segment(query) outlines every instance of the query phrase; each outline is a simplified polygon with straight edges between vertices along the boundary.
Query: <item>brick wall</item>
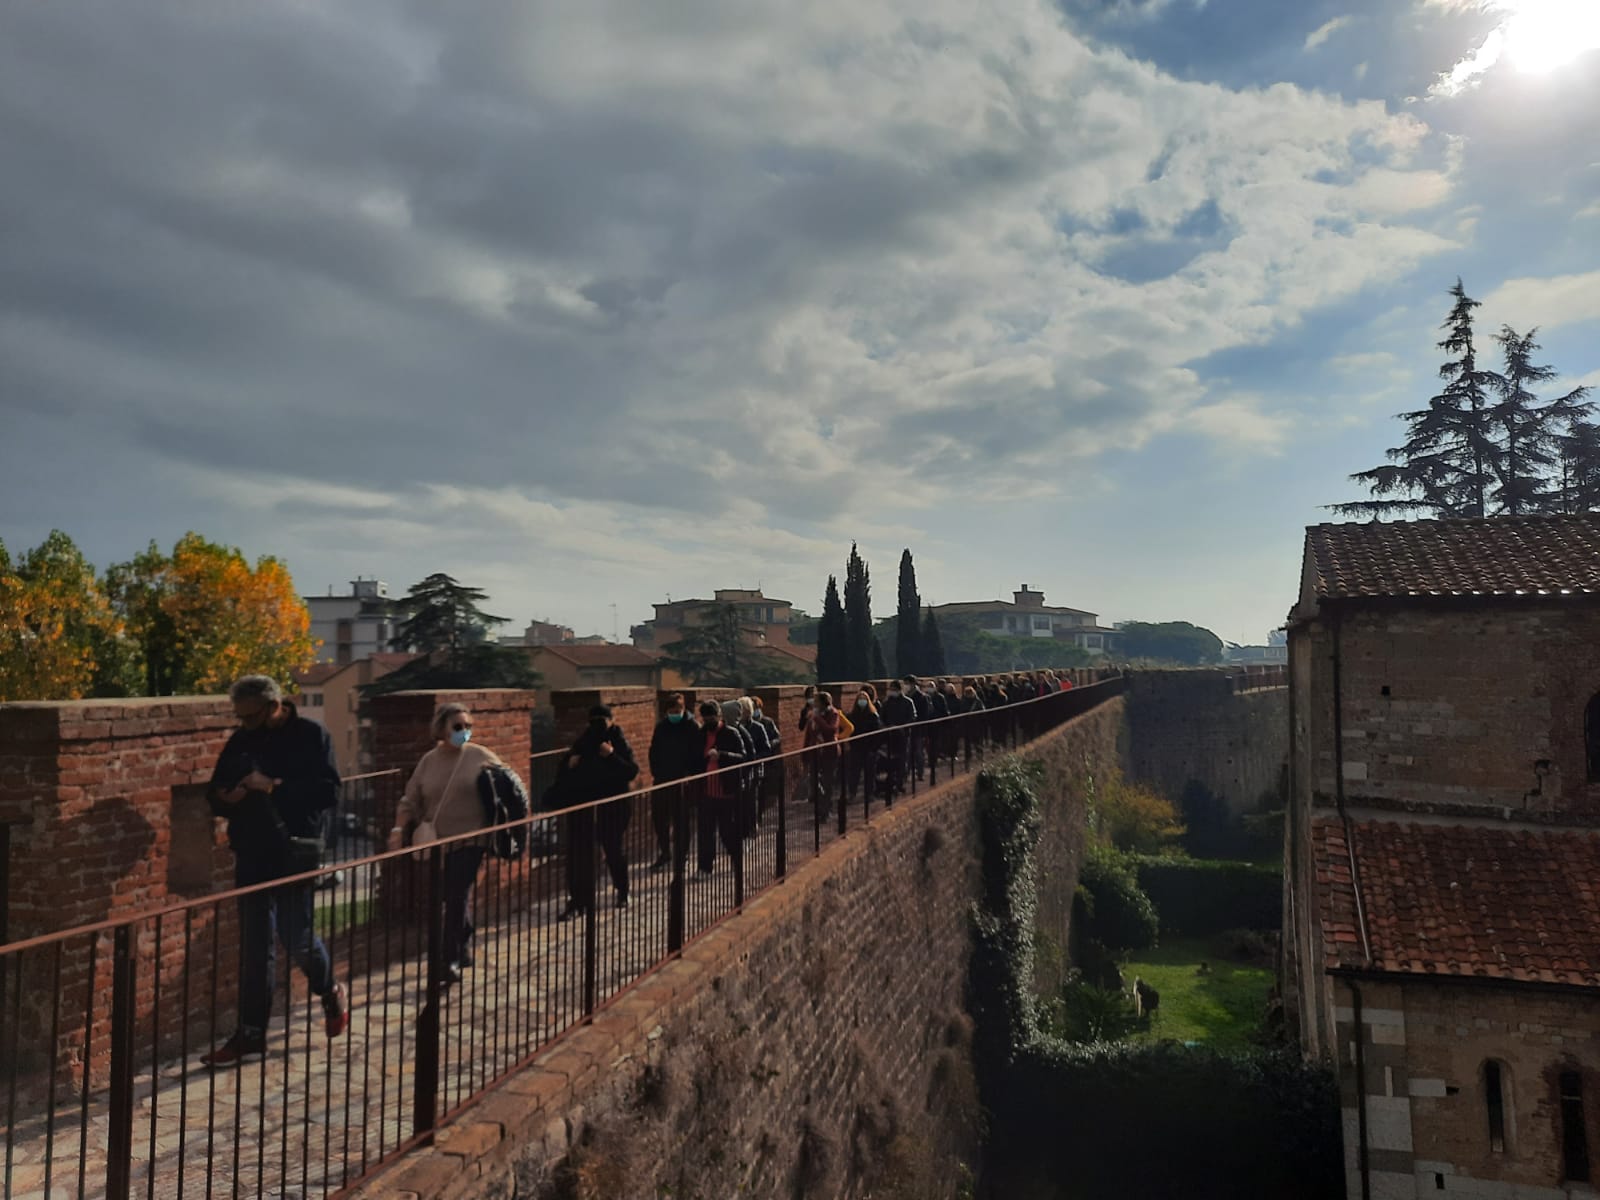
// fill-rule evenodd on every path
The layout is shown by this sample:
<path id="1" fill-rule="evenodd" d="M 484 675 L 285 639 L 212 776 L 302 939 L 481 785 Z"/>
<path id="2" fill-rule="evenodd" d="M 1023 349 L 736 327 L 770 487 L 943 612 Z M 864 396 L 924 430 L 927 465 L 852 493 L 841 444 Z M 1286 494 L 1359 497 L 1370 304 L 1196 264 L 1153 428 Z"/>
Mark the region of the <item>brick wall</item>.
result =
<path id="1" fill-rule="evenodd" d="M 602 1196 L 623 1200 L 676 1196 L 951 1197 L 979 1145 L 980 1128 L 963 1005 L 970 946 L 969 911 L 979 885 L 973 778 L 965 777 L 924 793 L 856 830 L 648 977 L 462 1115 L 433 1148 L 415 1153 L 356 1193 L 368 1197 Z M 1084 780 L 1116 760 L 1123 704 L 1116 698 L 1025 749 L 1047 766 L 1041 878 L 1052 922 L 1068 912 L 1084 837 Z"/>
<path id="2" fill-rule="evenodd" d="M 1592 1162 L 1600 1147 L 1600 1024 L 1591 996 L 1552 988 L 1419 982 L 1360 982 L 1369 1171 L 1374 1194 L 1500 1197 L 1564 1196 L 1558 1076 L 1566 1070 L 1583 1076 L 1587 1142 Z M 1351 1195 L 1362 1194 L 1355 1156 L 1358 1147 L 1357 1080 L 1352 1044 L 1356 1036 L 1354 998 L 1348 981 L 1334 987 Z M 1505 1108 L 1505 1150 L 1491 1149 L 1483 1065 L 1491 1059 L 1500 1064 Z"/>
<path id="3" fill-rule="evenodd" d="M 1322 620 L 1295 638 L 1308 640 L 1314 675 L 1310 695 L 1310 787 L 1320 802 L 1332 803 L 1342 771 L 1346 800 L 1443 809 L 1507 809 L 1532 817 L 1560 816 L 1591 823 L 1600 817 L 1600 784 L 1587 783 L 1584 710 L 1600 689 L 1600 608 L 1575 597 L 1572 604 L 1501 602 L 1472 606 L 1355 610 L 1345 613 L 1338 633 L 1342 734 L 1336 747 L 1333 720 L 1333 630 Z"/>
<path id="4" fill-rule="evenodd" d="M 1134 671 L 1128 697 L 1129 759 L 1132 776 L 1176 802 L 1194 782 L 1202 786 L 1234 817 L 1260 810 L 1266 800 L 1279 804 L 1289 745 L 1288 688 L 1281 686 L 1260 687 L 1262 681 L 1282 680 L 1282 673 L 1263 671 L 1248 675 L 1233 670 Z"/>
<path id="5" fill-rule="evenodd" d="M 217 696 L 0 705 L 0 820 L 11 825 L 7 936 L 14 941 L 150 910 L 232 885 L 232 858 L 204 800 L 204 786 L 234 722 L 227 701 Z M 49 949 L 30 953 L 21 958 L 23 1006 L 19 1041 L 25 1069 L 51 1062 L 67 1073 L 83 1060 L 83 1012 L 92 993 L 98 1000 L 90 1029 L 90 1057 L 96 1072 L 103 1067 L 109 1051 L 109 1006 L 112 939 L 104 934 L 75 938 L 62 944 L 59 976 Z M 176 1030 L 183 1007 L 174 1002 L 185 963 L 180 922 L 168 922 L 157 947 L 153 924 L 137 927 L 139 1036 L 146 1037 L 159 986 L 163 1016 Z M 212 910 L 199 909 L 190 918 L 190 935 L 200 946 L 219 941 L 219 1006 L 226 1011 L 233 1004 L 234 913 L 226 909 L 214 931 Z M 190 965 L 191 1017 L 209 1011 L 212 959 Z M 54 1048 L 49 1043 L 53 1004 L 65 1015 Z M 159 979 L 149 964 L 160 961 Z"/>

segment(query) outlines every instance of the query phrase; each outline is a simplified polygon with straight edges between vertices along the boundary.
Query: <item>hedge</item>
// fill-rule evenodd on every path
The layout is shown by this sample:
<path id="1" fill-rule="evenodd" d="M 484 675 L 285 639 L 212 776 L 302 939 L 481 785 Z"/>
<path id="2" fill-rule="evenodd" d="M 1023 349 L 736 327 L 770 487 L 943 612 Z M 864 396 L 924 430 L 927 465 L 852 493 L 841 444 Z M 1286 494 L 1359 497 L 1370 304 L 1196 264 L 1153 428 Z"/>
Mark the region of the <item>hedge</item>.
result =
<path id="1" fill-rule="evenodd" d="M 1231 929 L 1279 930 L 1282 923 L 1282 873 L 1276 866 L 1226 861 L 1142 857 L 1137 860 L 1138 883 L 1159 911 L 1162 933 L 1195 937 L 1211 936 Z"/>

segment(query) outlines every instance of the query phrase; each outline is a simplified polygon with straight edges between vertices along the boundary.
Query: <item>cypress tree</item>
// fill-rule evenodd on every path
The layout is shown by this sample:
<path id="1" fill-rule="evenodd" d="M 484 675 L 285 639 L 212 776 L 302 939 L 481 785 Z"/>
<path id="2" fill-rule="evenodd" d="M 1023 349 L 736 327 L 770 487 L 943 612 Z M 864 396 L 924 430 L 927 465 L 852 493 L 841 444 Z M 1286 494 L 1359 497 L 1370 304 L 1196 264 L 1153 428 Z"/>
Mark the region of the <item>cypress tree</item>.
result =
<path id="1" fill-rule="evenodd" d="M 818 682 L 838 682 L 846 679 L 848 675 L 847 666 L 848 621 L 840 599 L 836 576 L 829 575 L 822 614 L 819 622 L 817 664 Z"/>
<path id="2" fill-rule="evenodd" d="M 867 565 L 853 542 L 847 565 L 843 602 L 847 623 L 845 674 L 847 681 L 867 679 L 872 668 L 872 645 L 874 641 L 872 626 L 870 591 L 870 573 Z"/>
<path id="3" fill-rule="evenodd" d="M 921 604 L 916 585 L 915 571 L 911 553 L 908 548 L 903 551 L 899 568 L 897 620 L 895 639 L 896 671 L 898 675 L 921 674 L 928 670 L 921 642 L 920 616 Z"/>
<path id="4" fill-rule="evenodd" d="M 933 610 L 930 606 L 926 611 L 921 637 L 922 673 L 934 676 L 944 675 L 948 670 L 941 635 Z"/>
<path id="5" fill-rule="evenodd" d="M 870 674 L 864 677 L 876 680 L 881 680 L 888 677 L 888 670 L 885 662 L 880 640 L 874 635 L 870 635 Z"/>

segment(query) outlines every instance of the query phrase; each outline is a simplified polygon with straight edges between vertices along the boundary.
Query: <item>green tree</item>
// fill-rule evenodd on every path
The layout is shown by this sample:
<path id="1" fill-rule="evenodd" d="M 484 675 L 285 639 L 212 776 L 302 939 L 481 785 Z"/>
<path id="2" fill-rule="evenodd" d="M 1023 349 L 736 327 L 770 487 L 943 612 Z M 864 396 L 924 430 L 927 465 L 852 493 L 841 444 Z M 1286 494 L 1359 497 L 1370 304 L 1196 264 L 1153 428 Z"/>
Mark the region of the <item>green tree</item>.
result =
<path id="1" fill-rule="evenodd" d="M 882 680 L 888 677 L 888 671 L 883 652 L 881 642 L 875 635 L 871 637 L 869 668 L 870 673 L 866 678 Z"/>
<path id="2" fill-rule="evenodd" d="M 401 691 L 473 690 L 491 688 L 534 690 L 543 684 L 542 676 L 533 668 L 524 652 L 516 648 L 484 642 L 461 647 L 453 660 L 441 654 L 437 656 L 421 655 L 398 669 L 361 688 L 364 697 Z"/>
<path id="3" fill-rule="evenodd" d="M 921 638 L 922 672 L 934 676 L 941 676 L 947 673 L 946 658 L 940 629 L 933 610 L 930 606 L 926 611 Z"/>
<path id="4" fill-rule="evenodd" d="M 1117 627 L 1121 632 L 1121 652 L 1126 658 L 1163 660 L 1188 665 L 1198 665 L 1220 661 L 1223 649 L 1223 642 L 1211 631 L 1186 621 L 1156 623 L 1140 622 L 1122 622 Z"/>
<path id="5" fill-rule="evenodd" d="M 1561 510 L 1570 513 L 1582 513 L 1600 510 L 1600 427 L 1579 418 L 1571 422 L 1566 433 L 1559 441 L 1560 482 L 1559 489 Z"/>
<path id="6" fill-rule="evenodd" d="M 434 573 L 412 586 L 395 607 L 403 618 L 391 643 L 395 649 L 416 651 L 426 654 L 443 654 L 447 663 L 453 667 L 460 662 L 464 648 L 485 642 L 490 628 L 506 623 L 508 619 L 487 613 L 477 606 L 488 597 L 482 590 L 464 585 L 445 573 Z"/>
<path id="7" fill-rule="evenodd" d="M 920 623 L 921 601 L 917 588 L 914 564 L 910 549 L 903 550 L 899 566 L 897 620 L 895 631 L 895 670 L 897 675 L 924 674 L 928 669 L 924 662 Z"/>
<path id="8" fill-rule="evenodd" d="M 1472 313 L 1481 303 L 1468 297 L 1459 278 L 1450 292 L 1454 304 L 1443 325 L 1445 336 L 1437 345 L 1452 356 L 1438 368 L 1444 384 L 1423 409 L 1398 415 L 1408 426 L 1407 441 L 1387 451 L 1390 463 L 1349 477 L 1369 489 L 1375 499 L 1331 506 L 1340 515 L 1373 517 L 1424 512 L 1433 517 L 1484 517 L 1499 455 L 1494 435 L 1489 392 L 1493 374 L 1477 369 Z"/>
<path id="9" fill-rule="evenodd" d="M 1553 367 L 1533 363 L 1533 355 L 1541 347 L 1535 339 L 1536 329 L 1521 335 L 1506 325 L 1497 336 L 1503 352 L 1503 370 L 1490 376 L 1497 401 L 1489 412 L 1500 434 L 1494 497 L 1506 515 L 1561 511 L 1564 506 L 1559 487 L 1551 488 L 1550 472 L 1560 457 L 1561 430 L 1584 417 L 1592 407 L 1583 400 L 1587 389 L 1581 387 L 1544 402 L 1530 389 L 1557 377 Z"/>
<path id="10" fill-rule="evenodd" d="M 747 646 L 744 625 L 734 604 L 724 603 L 709 608 L 705 619 L 698 625 L 686 627 L 682 638 L 663 647 L 662 665 L 676 670 L 698 685 L 727 687 L 739 685 L 741 667 L 746 665 Z"/>
<path id="11" fill-rule="evenodd" d="M 870 570 L 853 542 L 847 565 L 843 602 L 847 623 L 845 674 L 849 680 L 858 680 L 872 677 L 872 649 L 874 641 L 871 607 Z"/>
<path id="12" fill-rule="evenodd" d="M 836 577 L 829 575 L 822 616 L 819 624 L 817 666 L 818 682 L 836 682 L 845 680 L 848 674 L 848 621 L 840 599 Z"/>

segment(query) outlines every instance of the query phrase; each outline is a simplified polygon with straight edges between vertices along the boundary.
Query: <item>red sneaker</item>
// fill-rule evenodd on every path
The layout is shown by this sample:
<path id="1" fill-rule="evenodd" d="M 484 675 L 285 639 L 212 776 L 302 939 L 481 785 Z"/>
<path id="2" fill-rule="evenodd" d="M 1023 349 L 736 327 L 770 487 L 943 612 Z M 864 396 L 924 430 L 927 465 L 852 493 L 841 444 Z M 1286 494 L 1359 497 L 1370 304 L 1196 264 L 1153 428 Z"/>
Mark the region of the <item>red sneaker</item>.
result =
<path id="1" fill-rule="evenodd" d="M 264 1057 L 266 1047 L 264 1036 L 249 1036 L 241 1031 L 235 1033 L 225 1042 L 200 1058 L 201 1063 L 208 1068 L 231 1067 L 236 1066 L 248 1059 L 255 1060 Z"/>
<path id="2" fill-rule="evenodd" d="M 343 984 L 336 984 L 333 989 L 322 999 L 326 1021 L 326 1036 L 331 1039 L 339 1036 L 345 1032 L 350 1022 L 350 1014 L 346 988 Z"/>

